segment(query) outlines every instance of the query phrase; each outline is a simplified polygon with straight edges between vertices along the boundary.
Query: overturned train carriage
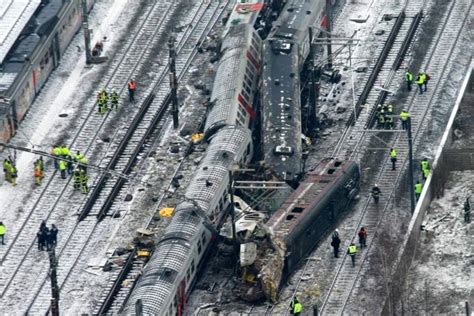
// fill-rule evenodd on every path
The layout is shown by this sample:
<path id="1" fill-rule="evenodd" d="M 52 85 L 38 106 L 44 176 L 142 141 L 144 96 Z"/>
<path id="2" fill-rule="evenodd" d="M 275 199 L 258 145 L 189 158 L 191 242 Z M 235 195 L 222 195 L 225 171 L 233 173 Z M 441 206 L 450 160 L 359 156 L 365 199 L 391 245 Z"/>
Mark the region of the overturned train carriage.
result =
<path id="1" fill-rule="evenodd" d="M 207 138 L 211 136 L 218 130 L 224 126 L 229 125 L 235 125 L 248 127 L 255 114 L 254 106 L 254 102 L 261 65 L 261 49 L 262 43 L 260 38 L 251 25 L 243 24 L 232 27 L 223 41 L 221 51 L 221 56 L 215 79 L 210 101 L 211 107 L 206 120 L 204 131 Z"/>
<path id="2" fill-rule="evenodd" d="M 235 164 L 245 164 L 252 156 L 251 130 L 236 126 L 226 126 L 218 131 L 211 139 L 205 155 L 197 171 L 185 193 L 186 200 L 179 204 L 175 210 L 175 214 L 165 232 L 126 304 L 124 314 L 135 314 L 136 304 L 140 305 L 144 315 L 181 315 L 185 307 L 186 298 L 190 291 L 200 265 L 201 265 L 215 233 L 225 218 L 229 204 L 228 193 L 228 170 Z"/>
<path id="3" fill-rule="evenodd" d="M 304 172 L 303 168 L 304 164 L 303 158 L 300 89 L 300 74 L 309 55 L 311 42 L 315 32 L 313 26 L 318 26 L 325 21 L 324 16 L 325 5 L 326 1 L 320 0 L 301 1 L 297 0 L 288 0 L 280 16 L 276 22 L 265 42 L 263 51 L 264 61 L 262 76 L 263 85 L 261 95 L 262 103 L 262 122 L 261 131 L 262 139 L 261 144 L 265 164 L 279 179 L 287 181 L 293 185 L 297 183 Z"/>
<path id="4" fill-rule="evenodd" d="M 271 247 L 268 251 L 264 251 L 265 257 L 258 258 L 258 266 L 264 267 L 259 271 L 260 279 L 260 285 L 266 297 L 272 301 L 277 301 L 278 292 L 281 285 L 297 267 L 301 260 L 308 256 L 311 251 L 327 231 L 334 226 L 338 217 L 348 206 L 351 200 L 358 194 L 360 174 L 357 164 L 351 161 L 341 161 L 330 159 L 325 159 L 319 163 L 315 169 L 309 172 L 305 179 L 270 219 L 266 225 L 268 229 Z"/>

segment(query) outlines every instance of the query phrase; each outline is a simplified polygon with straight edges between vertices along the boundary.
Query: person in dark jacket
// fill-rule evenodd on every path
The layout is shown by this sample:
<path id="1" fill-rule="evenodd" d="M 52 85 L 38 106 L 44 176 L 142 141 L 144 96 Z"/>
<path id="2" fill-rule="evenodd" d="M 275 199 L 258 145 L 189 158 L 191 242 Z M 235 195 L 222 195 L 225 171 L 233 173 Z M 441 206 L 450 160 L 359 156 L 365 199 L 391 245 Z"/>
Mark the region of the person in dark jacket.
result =
<path id="1" fill-rule="evenodd" d="M 52 241 L 52 234 L 50 229 L 46 229 L 45 232 L 45 242 L 47 251 L 49 251 L 51 250 L 53 246 Z"/>
<path id="2" fill-rule="evenodd" d="M 45 242 L 44 230 L 41 230 L 37 232 L 37 238 L 38 246 L 38 250 L 42 251 L 44 250 Z"/>
<path id="3" fill-rule="evenodd" d="M 358 233 L 360 246 L 361 248 L 366 247 L 367 232 L 365 228 L 366 227 L 361 227 L 361 228 Z"/>
<path id="4" fill-rule="evenodd" d="M 58 231 L 57 227 L 53 224 L 52 223 L 52 228 L 50 230 L 51 235 L 51 239 L 52 247 L 55 247 L 57 243 L 57 237 Z"/>
<path id="5" fill-rule="evenodd" d="M 338 259 L 339 249 L 341 241 L 338 234 L 333 234 L 332 239 L 331 246 L 333 247 L 334 253 L 334 257 Z"/>

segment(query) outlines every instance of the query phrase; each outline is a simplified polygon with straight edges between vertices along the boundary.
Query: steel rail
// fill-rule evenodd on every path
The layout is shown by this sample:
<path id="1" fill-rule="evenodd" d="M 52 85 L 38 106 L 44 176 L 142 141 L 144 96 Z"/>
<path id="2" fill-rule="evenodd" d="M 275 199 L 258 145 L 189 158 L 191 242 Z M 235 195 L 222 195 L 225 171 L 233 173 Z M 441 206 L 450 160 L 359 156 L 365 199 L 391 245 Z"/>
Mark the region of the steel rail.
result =
<path id="1" fill-rule="evenodd" d="M 371 230 L 373 233 L 373 237 L 369 239 L 367 248 L 362 255 L 355 274 L 354 269 L 350 269 L 351 273 L 354 277 L 350 281 L 351 283 L 345 294 L 342 305 L 338 310 L 343 311 L 348 303 L 360 274 L 365 261 L 366 260 L 378 233 L 378 228 L 384 217 L 384 215 L 388 208 L 390 201 L 393 197 L 406 167 L 407 160 L 404 154 L 402 166 L 395 175 L 395 181 L 393 181 L 394 175 L 386 171 L 391 164 L 388 156 L 386 157 L 377 177 L 377 181 L 381 181 L 390 178 L 393 184 L 392 188 L 388 190 L 389 194 L 387 195 L 385 203 L 381 214 L 374 219 L 370 219 L 365 218 L 370 205 L 370 195 L 366 201 L 365 206 L 353 233 L 353 238 L 356 238 L 358 227 L 365 221 L 366 223 L 373 222 Z M 451 16 L 457 3 L 461 8 L 457 10 L 461 11 L 463 3 L 460 1 L 456 3 L 451 3 L 451 6 L 446 15 L 445 21 L 432 50 L 425 63 L 426 66 L 430 65 L 432 61 L 436 59 L 435 57 L 442 57 L 435 55 L 451 55 L 459 39 L 463 25 L 466 24 L 467 18 L 470 14 L 466 14 L 457 33 L 454 37 L 454 42 L 450 45 L 448 51 L 436 49 L 448 39 L 444 37 L 453 38 L 452 34 L 446 35 L 444 31 L 453 28 L 453 21 L 449 20 L 457 20 Z M 414 139 L 420 140 L 423 127 L 422 123 L 433 104 L 435 94 L 431 94 L 428 101 L 424 103 L 420 113 L 416 117 L 416 121 Z M 345 256 L 337 271 L 327 295 L 323 301 L 322 312 L 326 309 L 330 295 L 334 292 L 336 282 L 341 277 L 342 271 L 346 265 L 344 264 L 348 256 Z M 402 145 L 406 142 L 405 136 L 399 134 L 392 143 Z M 446 58 L 446 62 L 441 67 L 440 71 L 431 71 L 432 74 L 441 75 L 445 70 L 450 61 Z M 415 108 L 415 100 L 417 100 L 417 93 L 412 98 L 410 104 L 410 111 Z M 438 89 L 441 85 L 442 80 L 438 80 L 433 90 Z M 468 13 L 472 7 L 472 2 L 467 11 Z M 420 108 L 418 103 L 416 108 Z"/>

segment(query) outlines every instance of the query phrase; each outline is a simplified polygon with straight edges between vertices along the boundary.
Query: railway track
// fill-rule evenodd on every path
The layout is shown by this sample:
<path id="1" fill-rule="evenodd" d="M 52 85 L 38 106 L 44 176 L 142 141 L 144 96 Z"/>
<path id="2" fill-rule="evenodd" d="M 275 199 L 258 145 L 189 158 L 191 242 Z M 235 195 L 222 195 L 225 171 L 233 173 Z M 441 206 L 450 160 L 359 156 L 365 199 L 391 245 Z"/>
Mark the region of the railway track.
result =
<path id="1" fill-rule="evenodd" d="M 74 196 L 72 190 L 68 185 L 69 181 L 64 182 L 53 175 L 47 181 L 46 185 L 18 231 L 12 230 L 16 237 L 3 256 L 3 268 L 14 273 L 2 273 L 3 282 L 2 297 L 7 293 L 11 284 L 18 284 L 12 281 L 19 276 L 23 276 L 22 282 L 26 281 L 25 273 L 31 278 L 32 272 L 21 271 L 28 269 L 28 265 L 22 264 L 26 262 L 33 263 L 28 258 L 33 251 L 36 230 L 43 219 L 54 220 L 57 224 L 61 222 L 61 216 L 52 211 L 62 208 L 64 212 L 68 207 L 60 202 L 61 197 L 68 199 L 67 203 L 76 205 L 81 203 L 81 198 Z M 163 28 L 172 15 L 172 8 L 176 8 L 176 3 L 170 2 L 166 3 L 154 3 L 140 26 L 140 31 L 136 31 L 136 35 L 120 55 L 118 63 L 104 86 L 108 88 L 121 84 L 121 92 L 125 89 L 127 80 L 124 76 L 130 77 L 137 71 L 141 58 L 148 58 L 150 52 L 149 47 L 153 44 L 154 37 L 159 31 L 163 31 Z M 97 136 L 100 129 L 104 124 L 109 114 L 103 117 L 94 116 L 95 111 L 94 102 L 79 131 L 74 138 L 73 143 L 74 148 L 81 148 L 83 152 L 87 152 L 92 146 L 93 141 Z M 90 237 L 96 226 L 88 221 L 84 224 L 75 225 L 70 234 L 68 229 L 62 230 L 57 244 L 74 240 L 73 236 L 76 229 L 84 225 L 91 229 Z M 88 134 L 88 147 L 85 151 L 81 139 L 83 134 Z M 92 138 L 87 130 L 89 125 L 95 125 L 95 134 Z M 42 265 L 35 265 L 35 272 L 39 274 L 46 269 Z M 15 254 L 22 259 L 14 261 L 9 259 L 9 254 L 12 258 Z M 129 64 L 130 59 L 137 62 L 133 65 Z M 17 290 L 11 296 L 18 296 Z M 18 246 L 19 241 L 24 245 Z M 147 45 L 144 39 L 149 40 Z M 161 15 L 162 19 L 156 18 Z M 65 244 L 61 250 L 66 248 Z M 20 251 L 22 254 L 14 253 Z M 87 239 L 82 244 L 86 244 Z M 4 264 L 14 262 L 11 264 Z"/>
<path id="2" fill-rule="evenodd" d="M 403 132 L 395 134 L 390 142 L 391 146 L 398 149 L 397 160 L 398 170 L 392 170 L 390 158 L 386 154 L 375 181 L 383 192 L 378 205 L 373 204 L 370 196 L 366 198 L 353 232 L 352 238 L 348 238 L 342 249 L 347 249 L 349 240 L 356 240 L 358 227 L 366 227 L 372 234 L 368 240 L 368 246 L 365 250 L 358 253 L 356 268 L 352 268 L 349 256 L 343 256 L 337 269 L 328 293 L 325 297 L 321 309 L 322 314 L 343 314 L 346 310 L 366 260 L 375 251 L 372 247 L 383 218 L 389 207 L 390 201 L 394 198 L 395 192 L 407 166 L 408 159 L 408 144 L 407 133 Z M 468 0 L 451 2 L 448 9 L 444 15 L 444 22 L 439 27 L 436 39 L 427 50 L 429 52 L 423 62 L 422 69 L 438 79 L 431 80 L 429 90 L 420 96 L 416 90 L 405 108 L 409 109 L 411 116 L 413 135 L 415 142 L 414 149 L 418 145 L 426 128 L 424 124 L 425 117 L 439 95 L 432 91 L 440 91 L 446 77 L 442 77 L 450 60 L 446 57 L 451 55 L 469 15 L 472 5 Z M 356 146 L 365 148 L 371 140 L 365 135 L 362 140 L 358 142 Z M 404 78 L 401 70 L 395 73 L 398 78 Z M 353 149 L 349 157 L 355 157 L 356 153 Z M 396 81 L 390 85 L 395 88 Z"/>
<path id="3" fill-rule="evenodd" d="M 128 256 L 128 262 L 118 271 L 111 275 L 108 285 L 104 290 L 100 302 L 96 306 L 94 310 L 94 314 L 111 314 L 118 313 L 127 299 L 132 289 L 144 266 L 143 261 L 136 256 L 136 249 Z M 191 173 L 197 167 L 194 161 L 202 156 L 204 148 L 198 145 L 199 151 L 190 143 L 186 143 L 184 151 L 182 147 L 178 159 L 179 163 L 174 165 L 166 177 L 166 185 L 162 186 L 156 205 L 152 213 L 155 214 L 165 202 L 170 205 L 178 202 L 184 193 L 184 188 L 188 185 L 185 180 L 180 181 L 180 189 L 174 192 L 171 201 L 167 196 L 172 184 L 173 179 L 180 173 L 186 170 Z M 202 19 L 208 21 L 206 29 L 210 30 L 218 22 L 229 2 L 224 0 L 216 9 L 210 11 L 214 13 L 208 19 Z M 147 221 L 145 227 L 152 231 L 157 231 L 163 228 L 163 223 L 156 221 L 154 214 Z M 190 82 L 189 73 L 182 72 L 178 80 L 184 82 Z M 182 67 L 187 68 L 187 64 L 177 60 L 177 70 Z M 158 131 L 164 130 L 165 121 L 161 121 L 159 125 Z M 198 130 L 203 127 L 205 116 L 203 116 L 202 121 Z M 127 190 L 124 188 L 122 194 L 126 194 Z M 187 181 L 191 180 L 190 176 Z"/>
<path id="4" fill-rule="evenodd" d="M 0 269 L 1 274 L 0 279 L 1 284 L 0 297 L 8 299 L 8 292 L 12 284 L 18 282 L 13 282 L 15 278 L 21 278 L 24 284 L 28 284 L 27 280 L 31 278 L 31 271 L 29 267 L 36 260 L 28 261 L 28 257 L 34 250 L 36 233 L 42 220 L 52 220 L 58 224 L 63 222 L 64 218 L 72 215 L 70 210 L 72 205 L 80 205 L 82 197 L 75 195 L 71 185 L 69 185 L 70 179 L 64 180 L 59 178 L 59 173 L 55 171 L 46 176 L 43 188 L 38 194 L 34 194 L 30 200 L 35 201 L 27 205 L 29 212 L 25 212 L 17 221 L 22 224 L 11 227 L 10 234 L 14 237 L 7 248 L 0 251 L 2 265 Z M 104 79 L 108 85 L 115 75 L 123 76 L 127 73 L 130 77 L 139 67 L 139 60 L 135 59 L 134 65 L 128 62 L 134 58 L 147 58 L 145 53 L 148 47 L 153 41 L 153 37 L 150 37 L 150 30 L 162 28 L 165 24 L 165 18 L 175 6 L 171 3 L 163 4 L 155 4 L 148 7 L 148 12 L 137 28 L 135 35 L 127 44 L 123 46 L 123 50 L 112 63 L 111 77 Z M 96 115 L 95 98 L 91 98 L 90 102 L 86 106 L 89 110 L 83 119 L 82 124 L 72 141 L 72 147 L 87 153 L 92 146 L 94 140 L 105 123 L 109 114 L 103 117 Z M 64 240 L 63 236 L 68 233 L 59 235 L 58 243 L 61 244 Z M 39 274 L 34 268 L 39 268 L 43 270 L 42 266 L 38 264 L 32 269 Z M 93 134 L 88 131 L 95 127 Z M 126 80 L 122 84 L 124 90 L 126 84 Z M 14 296 L 18 295 L 16 289 L 13 294 Z M 148 38 L 148 45 L 143 41 Z M 26 293 L 23 297 L 27 297 Z"/>
<path id="5" fill-rule="evenodd" d="M 155 128 L 156 124 L 163 121 L 164 114 L 166 113 L 167 101 L 167 91 L 170 87 L 164 82 L 167 77 L 167 66 L 166 64 L 158 79 L 151 85 L 153 90 L 149 95 L 156 94 L 155 98 L 148 100 L 150 104 L 145 104 L 136 115 L 129 137 L 121 138 L 123 139 L 116 148 L 112 145 L 112 149 L 115 153 L 112 160 L 103 162 L 115 170 L 121 170 L 126 173 L 129 172 L 147 138 Z M 197 52 L 198 43 L 202 41 L 210 30 L 209 26 L 217 21 L 215 13 L 221 7 L 218 2 L 205 5 L 202 2 L 195 12 L 191 12 L 188 18 L 193 17 L 185 24 L 192 25 L 185 32 L 178 37 L 177 54 L 178 52 L 177 71 L 179 78 L 183 77 L 192 60 Z M 119 203 L 114 203 L 122 188 L 124 180 L 121 178 L 111 186 L 109 183 L 101 184 L 101 188 L 111 188 L 110 192 L 102 189 L 99 197 L 104 197 L 104 201 L 112 207 Z M 73 264 L 63 272 L 60 270 L 58 274 L 59 284 L 62 291 L 68 287 L 66 281 L 75 267 L 84 248 L 77 251 L 73 251 L 77 257 Z M 39 289 L 36 300 L 30 306 L 29 311 L 43 310 L 45 306 L 49 306 L 49 291 Z M 98 198 L 91 209 L 97 209 L 102 206 Z M 93 228 L 89 237 L 84 244 L 90 239 L 92 234 L 98 234 Z M 110 225 L 109 220 L 106 220 L 102 228 Z M 83 217 L 84 222 L 90 222 L 90 217 Z M 43 288 L 48 286 L 45 278 Z M 94 225 L 98 226 L 102 224 L 95 223 Z M 99 229 L 96 231 L 103 231 L 103 229 Z"/>

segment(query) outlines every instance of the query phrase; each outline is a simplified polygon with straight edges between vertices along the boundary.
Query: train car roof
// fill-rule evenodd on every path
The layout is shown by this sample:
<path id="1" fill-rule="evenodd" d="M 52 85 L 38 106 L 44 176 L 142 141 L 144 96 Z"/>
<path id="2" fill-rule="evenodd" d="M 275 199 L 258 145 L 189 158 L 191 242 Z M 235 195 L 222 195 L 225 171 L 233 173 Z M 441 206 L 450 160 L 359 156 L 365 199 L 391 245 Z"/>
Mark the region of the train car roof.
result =
<path id="1" fill-rule="evenodd" d="M 262 95 L 264 119 L 262 125 L 264 132 L 264 145 L 265 160 L 274 159 L 278 161 L 284 161 L 294 153 L 301 153 L 301 142 L 293 143 L 288 143 L 289 139 L 301 138 L 295 134 L 301 130 L 301 118 L 299 85 L 298 54 L 295 52 L 297 48 L 290 44 L 285 45 L 279 41 L 266 41 L 264 47 L 264 56 L 265 62 L 262 76 L 263 82 Z"/>
<path id="2" fill-rule="evenodd" d="M 59 21 L 58 15 L 61 9 L 70 3 L 60 0 L 48 0 L 50 1 L 32 0 L 19 1 L 13 0 L 1 0 L 0 11 L 0 30 L 0 63 L 2 67 L 0 74 L 0 94 L 6 95 L 23 69 L 29 65 L 30 60 L 42 43 L 42 39 L 50 34 Z"/>
<path id="3" fill-rule="evenodd" d="M 279 38 L 298 43 L 302 41 L 305 34 L 305 30 L 316 22 L 317 16 L 316 7 L 316 1 L 291 0 L 286 4 L 271 33 L 271 37 L 275 38 Z"/>
<path id="4" fill-rule="evenodd" d="M 286 235 L 305 218 L 307 214 L 319 201 L 321 197 L 326 195 L 338 181 L 344 180 L 350 175 L 350 171 L 358 168 L 354 161 L 339 161 L 327 158 L 323 160 L 311 171 L 307 175 L 305 179 L 272 216 L 267 223 L 268 227 L 274 231 L 276 235 Z"/>
<path id="5" fill-rule="evenodd" d="M 226 28 L 227 29 L 233 25 L 242 24 L 247 24 L 253 26 L 255 23 L 261 10 L 263 9 L 264 5 L 264 0 L 246 0 L 244 4 L 243 1 L 237 1 L 230 15 L 227 23 Z"/>

